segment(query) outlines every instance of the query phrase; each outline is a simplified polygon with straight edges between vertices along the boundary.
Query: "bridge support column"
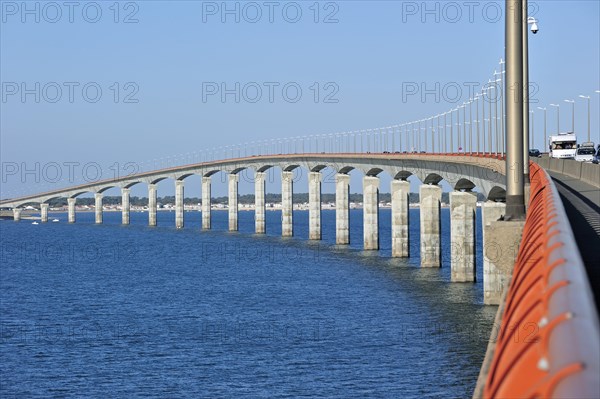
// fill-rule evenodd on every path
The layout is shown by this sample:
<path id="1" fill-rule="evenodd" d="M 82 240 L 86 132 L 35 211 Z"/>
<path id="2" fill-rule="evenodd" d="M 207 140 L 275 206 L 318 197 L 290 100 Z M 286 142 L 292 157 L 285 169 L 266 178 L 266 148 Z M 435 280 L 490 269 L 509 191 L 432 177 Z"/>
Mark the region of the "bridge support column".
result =
<path id="1" fill-rule="evenodd" d="M 48 222 L 48 214 L 49 204 L 45 203 L 41 203 L 40 206 L 40 210 L 41 222 L 44 223 Z"/>
<path id="2" fill-rule="evenodd" d="M 289 171 L 283 171 L 282 174 L 282 237 L 293 237 L 293 172 Z"/>
<path id="3" fill-rule="evenodd" d="M 441 267 L 441 221 L 440 217 L 441 197 L 441 187 L 437 185 L 429 185 L 423 184 L 420 188 L 420 226 L 421 242 L 420 246 L 421 252 L 421 267 Z"/>
<path id="4" fill-rule="evenodd" d="M 266 172 L 256 172 L 255 175 L 255 234 L 266 234 L 266 223 L 265 214 L 266 210 L 265 205 L 265 182 Z"/>
<path id="5" fill-rule="evenodd" d="M 229 231 L 238 231 L 238 190 L 239 174 L 229 174 L 228 199 L 228 209 Z"/>
<path id="6" fill-rule="evenodd" d="M 68 206 L 68 223 L 75 223 L 76 219 L 75 209 L 76 199 L 77 198 L 67 198 Z"/>
<path id="7" fill-rule="evenodd" d="M 184 228 L 184 180 L 176 180 L 175 183 L 175 226 L 178 230 Z"/>
<path id="8" fill-rule="evenodd" d="M 130 221 L 130 189 L 128 188 L 122 188 L 122 224 L 125 225 L 129 225 Z"/>
<path id="9" fill-rule="evenodd" d="M 148 184 L 148 208 L 149 226 L 157 226 L 157 189 L 156 184 Z"/>
<path id="10" fill-rule="evenodd" d="M 484 304 L 495 305 L 500 304 L 504 283 L 504 279 L 497 266 L 498 257 L 501 256 L 498 243 L 491 242 L 490 235 L 491 224 L 499 220 L 506 213 L 506 204 L 501 202 L 487 201 L 483 204 L 482 211 L 482 228 L 483 250 L 484 261 L 483 270 L 483 280 Z"/>
<path id="11" fill-rule="evenodd" d="M 363 179 L 363 226 L 364 250 L 379 250 L 379 245 L 378 225 L 379 219 L 379 178 L 375 176 L 365 176 Z"/>
<path id="12" fill-rule="evenodd" d="M 410 185 L 409 181 L 393 180 L 391 184 L 392 210 L 392 257 L 410 257 L 409 234 L 409 207 Z"/>
<path id="13" fill-rule="evenodd" d="M 211 176 L 203 176 L 202 179 L 202 230 L 210 230 L 211 228 Z"/>
<path id="14" fill-rule="evenodd" d="M 349 190 L 350 176 L 347 174 L 338 173 L 336 176 L 336 244 L 341 245 L 346 245 L 350 243 L 349 230 Z"/>
<path id="15" fill-rule="evenodd" d="M 21 213 L 22 209 L 20 208 L 13 208 L 13 220 L 16 221 L 20 221 L 21 219 Z"/>
<path id="16" fill-rule="evenodd" d="M 95 200 L 95 223 L 98 224 L 102 224 L 103 222 L 103 194 L 101 193 L 96 193 L 94 194 Z"/>
<path id="17" fill-rule="evenodd" d="M 450 192 L 451 248 L 451 281 L 456 282 L 476 282 L 475 248 L 476 242 L 476 224 L 475 226 L 477 197 L 473 192 Z"/>
<path id="18" fill-rule="evenodd" d="M 321 219 L 321 178 L 322 176 L 320 172 L 309 172 L 308 180 L 309 190 L 309 240 L 321 240 L 322 236 Z"/>

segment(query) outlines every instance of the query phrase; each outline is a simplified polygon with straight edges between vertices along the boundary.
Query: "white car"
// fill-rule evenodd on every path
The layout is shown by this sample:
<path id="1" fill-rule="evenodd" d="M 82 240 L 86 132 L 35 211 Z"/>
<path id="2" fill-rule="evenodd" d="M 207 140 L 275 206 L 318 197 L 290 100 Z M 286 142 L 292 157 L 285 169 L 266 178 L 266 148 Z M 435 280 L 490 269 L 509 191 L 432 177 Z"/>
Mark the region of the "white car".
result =
<path id="1" fill-rule="evenodd" d="M 595 159 L 594 158 L 596 152 L 593 145 L 591 146 L 586 146 L 582 145 L 578 147 L 575 156 L 575 160 L 581 162 L 591 162 Z"/>

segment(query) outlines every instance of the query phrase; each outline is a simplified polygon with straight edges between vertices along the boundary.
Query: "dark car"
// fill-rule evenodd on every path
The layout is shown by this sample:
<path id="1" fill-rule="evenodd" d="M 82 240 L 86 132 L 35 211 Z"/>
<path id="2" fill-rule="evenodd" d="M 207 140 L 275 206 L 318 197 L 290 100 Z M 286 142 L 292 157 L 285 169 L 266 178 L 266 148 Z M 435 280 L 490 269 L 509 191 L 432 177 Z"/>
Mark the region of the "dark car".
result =
<path id="1" fill-rule="evenodd" d="M 540 157 L 542 156 L 539 150 L 537 149 L 530 149 L 529 152 L 529 156 L 532 157 Z"/>
<path id="2" fill-rule="evenodd" d="M 600 162 L 600 143 L 597 148 L 596 152 L 593 158 L 592 163 L 597 164 L 599 164 Z"/>

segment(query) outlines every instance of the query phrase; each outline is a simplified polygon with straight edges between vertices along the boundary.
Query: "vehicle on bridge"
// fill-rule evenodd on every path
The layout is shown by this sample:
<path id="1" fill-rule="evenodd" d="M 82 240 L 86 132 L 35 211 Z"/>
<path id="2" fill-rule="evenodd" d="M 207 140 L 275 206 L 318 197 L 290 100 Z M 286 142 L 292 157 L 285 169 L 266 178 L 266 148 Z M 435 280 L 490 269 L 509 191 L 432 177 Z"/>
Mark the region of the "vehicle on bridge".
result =
<path id="1" fill-rule="evenodd" d="M 566 133 L 560 133 L 557 135 L 549 136 L 548 145 L 549 143 L 549 157 L 554 158 L 568 159 L 568 158 L 572 159 L 576 157 L 577 144 L 576 135 L 572 132 L 568 132 Z"/>
<path id="2" fill-rule="evenodd" d="M 592 161 L 595 164 L 599 164 L 600 162 L 600 143 L 598 146 L 595 154 Z"/>
<path id="3" fill-rule="evenodd" d="M 596 153 L 595 147 L 593 142 L 585 142 L 578 146 L 576 151 L 575 160 L 581 162 L 592 162 Z"/>
<path id="4" fill-rule="evenodd" d="M 537 149 L 530 149 L 529 152 L 529 156 L 532 157 L 536 157 L 538 158 L 542 156 L 541 152 Z"/>

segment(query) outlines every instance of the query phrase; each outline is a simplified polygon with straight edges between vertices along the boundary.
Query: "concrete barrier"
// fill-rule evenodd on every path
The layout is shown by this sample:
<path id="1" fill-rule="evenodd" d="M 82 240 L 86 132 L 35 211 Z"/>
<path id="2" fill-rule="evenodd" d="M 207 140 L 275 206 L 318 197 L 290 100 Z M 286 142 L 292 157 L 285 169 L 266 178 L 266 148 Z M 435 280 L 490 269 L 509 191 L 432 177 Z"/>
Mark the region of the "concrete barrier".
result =
<path id="1" fill-rule="evenodd" d="M 581 175 L 580 179 L 585 182 L 598 188 L 600 188 L 600 164 L 595 164 L 585 162 L 587 163 L 582 163 L 581 168 Z"/>
<path id="2" fill-rule="evenodd" d="M 555 158 L 550 158 L 549 160 L 549 164 L 547 168 L 547 170 L 554 171 L 554 172 L 563 173 L 564 162 L 567 160 Z"/>
<path id="3" fill-rule="evenodd" d="M 583 162 L 579 162 L 574 160 L 569 159 L 562 161 L 564 162 L 563 167 L 563 174 L 573 177 L 577 179 L 581 179 L 581 174 L 582 166 Z"/>
<path id="4" fill-rule="evenodd" d="M 539 166 L 545 169 L 548 169 L 549 165 L 549 158 L 547 155 L 543 155 L 543 156 L 538 158 L 536 157 L 530 157 L 529 160 L 534 163 L 538 164 Z"/>

